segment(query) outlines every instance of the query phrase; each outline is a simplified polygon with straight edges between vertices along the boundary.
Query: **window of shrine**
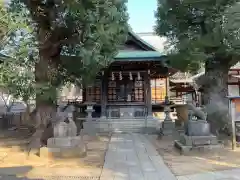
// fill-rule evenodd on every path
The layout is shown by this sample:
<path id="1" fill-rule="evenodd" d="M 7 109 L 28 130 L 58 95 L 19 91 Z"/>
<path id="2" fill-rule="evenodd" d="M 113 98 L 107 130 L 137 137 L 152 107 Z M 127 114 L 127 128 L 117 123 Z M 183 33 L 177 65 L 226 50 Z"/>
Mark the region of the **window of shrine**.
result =
<path id="1" fill-rule="evenodd" d="M 161 103 L 164 102 L 166 94 L 167 89 L 166 88 L 166 79 L 164 78 L 157 78 L 155 79 L 151 79 L 151 92 L 152 102 L 153 104 L 157 103 Z"/>
<path id="2" fill-rule="evenodd" d="M 96 83 L 95 85 L 87 87 L 86 90 L 86 100 L 87 102 L 91 102 L 100 103 L 101 101 L 101 88 L 99 83 Z"/>
<path id="3" fill-rule="evenodd" d="M 113 80 L 110 76 L 109 80 L 108 87 L 108 101 L 111 102 L 144 102 L 144 88 L 143 77 L 134 75 L 130 79 L 128 74 L 124 74 L 120 79 L 117 75 L 115 79 Z"/>

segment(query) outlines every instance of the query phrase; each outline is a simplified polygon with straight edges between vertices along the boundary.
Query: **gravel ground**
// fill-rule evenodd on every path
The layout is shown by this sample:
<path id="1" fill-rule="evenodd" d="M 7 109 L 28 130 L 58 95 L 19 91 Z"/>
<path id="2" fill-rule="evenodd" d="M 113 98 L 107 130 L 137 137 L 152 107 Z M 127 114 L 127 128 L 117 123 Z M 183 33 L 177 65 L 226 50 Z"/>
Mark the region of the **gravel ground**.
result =
<path id="1" fill-rule="evenodd" d="M 107 149 L 110 137 L 108 136 L 84 136 L 83 138 L 85 143 L 87 147 L 87 153 L 86 157 L 79 158 L 65 159 L 52 159 L 42 158 L 33 155 L 27 156 L 25 152 L 22 151 L 27 141 L 26 133 L 22 133 L 22 137 L 19 133 L 15 132 L 5 133 L 1 132 L 0 135 L 0 175 L 2 175 L 1 180 L 4 179 L 9 178 L 10 180 L 15 178 L 14 175 L 27 175 L 27 177 L 36 175 L 37 178 L 30 178 L 33 179 L 39 179 L 37 175 L 41 175 L 48 176 L 47 180 L 48 179 L 53 179 L 58 175 L 61 180 L 61 176 L 72 176 L 64 179 L 79 179 L 79 178 L 87 180 L 91 177 L 93 180 L 99 177 L 104 163 L 105 153 Z M 13 176 L 5 176 L 7 175 L 13 175 Z"/>
<path id="2" fill-rule="evenodd" d="M 180 155 L 180 152 L 173 147 L 174 138 L 170 137 L 165 137 L 162 139 L 158 139 L 158 137 L 154 135 L 148 135 L 149 140 L 153 143 L 159 154 L 163 157 L 164 161 L 174 174 L 178 176 L 205 172 L 210 171 L 217 171 L 226 170 L 234 168 L 240 168 L 240 151 L 233 151 L 228 147 L 223 148 L 218 150 L 215 150 L 211 152 L 192 152 L 188 155 Z"/>

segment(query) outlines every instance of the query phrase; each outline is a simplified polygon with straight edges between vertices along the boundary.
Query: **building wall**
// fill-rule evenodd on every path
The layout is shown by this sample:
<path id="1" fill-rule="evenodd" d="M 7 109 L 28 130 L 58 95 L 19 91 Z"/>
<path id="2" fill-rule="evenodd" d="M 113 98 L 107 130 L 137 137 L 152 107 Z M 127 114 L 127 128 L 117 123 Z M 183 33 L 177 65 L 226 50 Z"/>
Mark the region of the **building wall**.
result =
<path id="1" fill-rule="evenodd" d="M 239 83 L 240 85 L 239 79 L 238 77 L 234 77 L 239 74 L 239 71 L 238 70 L 234 71 L 236 70 L 232 70 L 228 73 L 230 74 L 228 81 L 229 82 L 228 89 L 228 95 L 231 96 L 238 96 L 240 95 L 239 92 Z"/>
<path id="2" fill-rule="evenodd" d="M 231 96 L 239 96 L 240 95 L 239 92 L 239 85 L 228 85 L 228 95 Z"/>

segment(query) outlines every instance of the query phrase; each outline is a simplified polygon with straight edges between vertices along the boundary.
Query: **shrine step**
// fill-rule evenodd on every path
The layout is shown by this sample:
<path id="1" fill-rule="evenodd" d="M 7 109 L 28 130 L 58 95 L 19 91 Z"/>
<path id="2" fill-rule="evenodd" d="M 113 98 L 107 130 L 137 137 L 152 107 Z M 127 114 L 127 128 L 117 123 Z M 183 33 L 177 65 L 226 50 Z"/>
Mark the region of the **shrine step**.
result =
<path id="1" fill-rule="evenodd" d="M 157 130 L 157 122 L 155 121 L 147 121 L 144 119 L 129 119 L 125 120 L 119 119 L 118 120 L 114 119 L 109 120 L 108 118 L 108 120 L 100 121 L 86 122 L 83 124 L 84 130 L 85 131 L 107 132 L 136 132 L 155 133 Z"/>

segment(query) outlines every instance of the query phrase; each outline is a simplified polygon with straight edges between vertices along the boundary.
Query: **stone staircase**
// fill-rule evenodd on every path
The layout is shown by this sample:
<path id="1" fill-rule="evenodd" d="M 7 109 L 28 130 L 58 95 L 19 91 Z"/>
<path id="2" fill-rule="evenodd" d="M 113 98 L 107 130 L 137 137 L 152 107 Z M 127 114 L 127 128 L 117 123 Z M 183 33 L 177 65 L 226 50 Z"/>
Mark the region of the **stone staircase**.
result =
<path id="1" fill-rule="evenodd" d="M 144 119 L 107 119 L 103 120 L 101 119 L 97 121 L 92 121 L 84 122 L 83 125 L 83 132 L 85 133 L 94 132 L 98 133 L 115 132 L 125 132 L 144 133 L 156 133 L 158 130 L 158 121 L 154 119 L 148 120 L 150 119 L 147 120 L 143 118 Z"/>

